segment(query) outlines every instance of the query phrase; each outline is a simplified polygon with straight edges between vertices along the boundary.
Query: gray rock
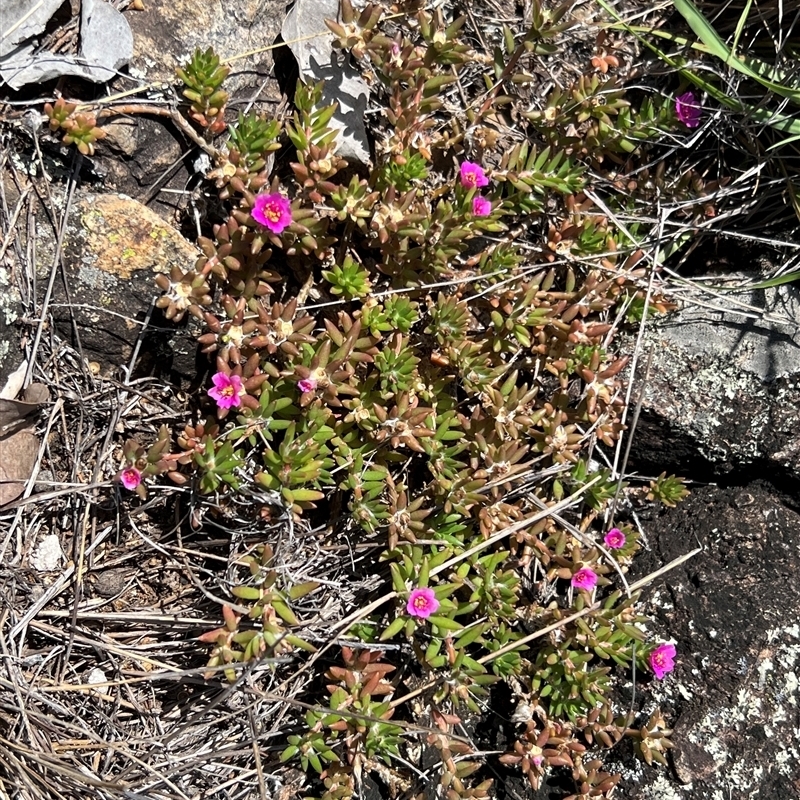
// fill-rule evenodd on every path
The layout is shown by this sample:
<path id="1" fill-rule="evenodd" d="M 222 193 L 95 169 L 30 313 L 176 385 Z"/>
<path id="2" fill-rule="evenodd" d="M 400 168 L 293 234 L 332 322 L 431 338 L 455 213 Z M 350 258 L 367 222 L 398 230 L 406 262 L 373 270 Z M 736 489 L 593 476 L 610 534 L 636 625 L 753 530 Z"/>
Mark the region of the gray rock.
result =
<path id="1" fill-rule="evenodd" d="M 116 71 L 129 62 L 133 53 L 133 35 L 125 16 L 104 0 L 81 0 L 81 45 L 80 56 L 93 66 L 105 67 L 112 71 Z M 106 80 L 113 78 L 113 73 Z"/>
<path id="2" fill-rule="evenodd" d="M 687 729 L 683 726 L 676 726 L 674 738 L 679 743 L 674 752 L 673 761 L 676 775 L 682 784 L 691 784 L 696 781 L 707 781 L 717 772 L 719 768 L 727 759 L 727 752 L 722 748 L 717 749 L 718 760 L 701 746 L 695 743 L 699 735 L 697 731 Z"/>
<path id="3" fill-rule="evenodd" d="M 130 579 L 132 574 L 130 570 L 126 568 L 110 568 L 102 571 L 94 577 L 92 584 L 95 592 L 101 596 L 106 598 L 113 597 L 120 594 L 125 588 L 127 583 Z"/>
<path id="4" fill-rule="evenodd" d="M 25 266 L 19 258 L 20 250 L 16 240 L 9 243 L 4 256 L 5 264 L 0 269 L 0 386 L 5 386 L 8 377 L 18 366 L 20 361 L 24 356 L 19 343 L 19 329 L 15 324 L 23 310 L 22 299 L 19 286 L 25 273 Z M 3 177 L 3 186 L 10 215 L 20 199 L 20 195 L 17 187 L 10 177 Z M 24 225 L 17 225 L 15 236 L 21 236 Z"/>
<path id="5" fill-rule="evenodd" d="M 339 0 L 296 0 L 286 17 L 282 29 L 282 36 L 296 58 L 301 78 L 306 83 L 324 82 L 321 103 L 323 107 L 336 103 L 337 107 L 329 125 L 339 131 L 336 154 L 349 161 L 365 164 L 370 162 L 369 142 L 365 125 L 365 117 L 369 95 L 369 90 L 360 73 L 351 63 L 349 57 L 335 58 L 332 48 L 332 34 L 316 35 L 326 30 L 324 19 L 337 19 L 339 15 Z"/>
<path id="6" fill-rule="evenodd" d="M 165 321 L 157 310 L 150 314 L 153 301 L 160 293 L 154 282 L 156 273 L 177 266 L 185 270 L 194 265 L 200 251 L 168 223 L 141 203 L 120 194 L 96 194 L 79 190 L 72 206 L 64 241 L 64 264 L 69 290 L 68 295 L 62 281 L 56 281 L 50 311 L 57 334 L 82 353 L 86 361 L 98 362 L 102 375 L 115 374 L 120 367 L 129 364 L 140 338 L 137 374 L 156 374 L 167 380 L 190 383 L 198 379 L 196 336 L 200 327 L 192 318 L 178 325 Z M 54 258 L 55 234 L 45 215 L 37 215 L 37 269 L 40 287 L 45 287 Z M 142 325 L 149 315 L 150 323 L 144 332 Z"/>
<path id="7" fill-rule="evenodd" d="M 131 157 L 136 153 L 139 146 L 139 127 L 136 121 L 130 119 L 123 118 L 108 122 L 104 122 L 102 127 L 106 134 L 105 144 L 124 156 Z"/>
<path id="8" fill-rule="evenodd" d="M 689 304 L 678 313 L 649 323 L 645 341 L 645 354 L 652 349 L 652 364 L 646 385 L 642 384 L 646 355 L 642 360 L 637 381 L 644 389 L 643 412 L 634 449 L 640 462 L 664 465 L 679 472 L 683 463 L 701 461 L 709 463 L 717 474 L 729 473 L 759 462 L 771 463 L 781 470 L 800 477 L 800 406 L 797 402 L 797 390 L 800 385 L 800 305 L 794 285 L 736 295 L 735 300 L 761 309 L 761 319 L 753 319 L 735 313 L 734 297 L 715 298 L 716 310 Z"/>
<path id="9" fill-rule="evenodd" d="M 102 83 L 113 79 L 120 68 L 129 62 L 133 52 L 133 36 L 125 17 L 105 0 L 82 0 L 80 48 L 78 57 L 47 52 L 35 52 L 36 43 L 26 39 L 6 53 L 0 61 L 0 76 L 12 89 L 19 89 L 26 85 L 43 82 L 65 76 L 75 76 L 98 83 Z"/>
<path id="10" fill-rule="evenodd" d="M 211 45 L 223 61 L 237 57 L 223 87 L 234 97 L 250 97 L 258 93 L 262 99 L 266 94 L 278 101 L 280 97 L 276 81 L 267 81 L 273 70 L 272 47 L 280 30 L 286 3 L 278 0 L 216 0 L 200 4 L 192 0 L 175 0 L 169 3 L 145 3 L 145 10 L 129 14 L 129 19 L 134 35 L 134 53 L 130 68 L 131 74 L 150 82 L 164 81 L 173 85 L 176 81 L 175 69 L 185 63 L 197 47 L 205 51 Z"/>
<path id="11" fill-rule="evenodd" d="M 18 333 L 13 324 L 18 317 L 21 307 L 21 300 L 19 292 L 12 275 L 11 270 L 0 269 L 0 383 L 4 383 L 8 376 L 14 369 L 19 361 L 20 353 L 18 342 Z"/>
<path id="12" fill-rule="evenodd" d="M 750 374 L 765 382 L 800 373 L 800 299 L 795 285 L 787 284 L 769 289 L 753 289 L 742 292 L 726 293 L 720 297 L 707 297 L 702 301 L 717 308 L 709 308 L 698 305 L 688 305 L 678 314 L 669 318 L 660 328 L 668 333 L 670 340 L 691 354 L 706 354 L 722 360 L 743 373 Z M 753 280 L 754 276 L 741 273 L 725 277 L 725 283 L 729 285 Z M 763 318 L 755 319 L 744 314 L 758 314 Z"/>
<path id="13" fill-rule="evenodd" d="M 678 654 L 675 675 L 649 686 L 649 702 L 668 709 L 674 727 L 671 772 L 642 770 L 622 781 L 619 800 L 713 800 L 720 797 L 791 798 L 797 793 L 798 748 L 794 731 L 800 692 L 800 628 L 795 611 L 800 600 L 796 578 L 800 563 L 796 502 L 800 465 L 800 414 L 797 390 L 800 385 L 800 307 L 795 286 L 790 285 L 711 299 L 717 310 L 689 303 L 678 313 L 649 322 L 636 393 L 644 388 L 643 406 L 632 449 L 632 467 L 641 471 L 671 471 L 696 482 L 689 497 L 676 508 L 642 518 L 651 547 L 634 562 L 633 577 L 653 571 L 698 544 L 703 552 L 649 586 L 646 613 L 661 637 L 676 644 Z M 757 319 L 733 313 L 745 305 L 756 307 Z M 732 473 L 731 485 L 703 485 Z M 649 379 L 642 383 L 648 352 L 652 353 Z"/>
<path id="14" fill-rule="evenodd" d="M 19 44 L 43 32 L 48 22 L 63 3 L 63 0 L 0 0 L 0 60 L 16 49 Z"/>
<path id="15" fill-rule="evenodd" d="M 64 558 L 64 553 L 62 549 L 58 534 L 49 534 L 44 537 L 37 546 L 30 558 L 30 566 L 38 572 L 49 572 L 58 569 Z"/>

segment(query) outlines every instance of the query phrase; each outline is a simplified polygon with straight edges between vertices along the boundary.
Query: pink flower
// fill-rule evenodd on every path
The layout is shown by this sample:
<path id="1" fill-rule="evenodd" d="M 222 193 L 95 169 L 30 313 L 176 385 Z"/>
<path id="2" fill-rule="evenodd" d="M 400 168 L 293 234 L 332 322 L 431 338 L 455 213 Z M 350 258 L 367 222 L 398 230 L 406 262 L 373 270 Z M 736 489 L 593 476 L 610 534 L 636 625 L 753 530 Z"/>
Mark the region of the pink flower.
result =
<path id="1" fill-rule="evenodd" d="M 298 386 L 299 390 L 303 393 L 311 392 L 315 390 L 317 386 L 317 381 L 312 378 L 308 378 L 306 379 L 302 379 L 298 381 Z"/>
<path id="2" fill-rule="evenodd" d="M 467 161 L 464 161 L 460 167 L 460 181 L 462 186 L 467 189 L 480 188 L 488 185 L 489 181 L 485 174 L 483 169 L 479 164 Z"/>
<path id="3" fill-rule="evenodd" d="M 208 394 L 217 404 L 220 409 L 227 409 L 240 406 L 241 401 L 241 395 L 245 394 L 245 390 L 242 384 L 241 378 L 237 375 L 228 375 L 222 372 L 218 372 L 211 378 L 214 386 L 208 390 Z"/>
<path id="4" fill-rule="evenodd" d="M 620 549 L 624 547 L 626 543 L 626 536 L 619 528 L 611 528 L 606 534 L 604 538 L 604 542 L 607 547 L 611 549 Z"/>
<path id="5" fill-rule="evenodd" d="M 257 222 L 270 230 L 273 234 L 280 234 L 292 221 L 292 214 L 289 200 L 278 193 L 256 195 L 254 207 L 251 212 L 252 216 Z"/>
<path id="6" fill-rule="evenodd" d="M 432 589 L 428 588 L 418 588 L 411 591 L 406 607 L 408 613 L 412 616 L 423 618 L 427 618 L 439 608 L 440 604 Z"/>
<path id="7" fill-rule="evenodd" d="M 584 567 L 574 573 L 571 579 L 571 584 L 575 589 L 590 591 L 597 585 L 597 575 L 593 570 L 587 567 Z"/>
<path id="8" fill-rule="evenodd" d="M 699 126 L 701 117 L 701 108 L 692 91 L 687 92 L 676 97 L 675 102 L 675 111 L 678 118 L 687 128 L 695 128 Z"/>
<path id="9" fill-rule="evenodd" d="M 138 487 L 142 479 L 142 475 L 140 471 L 134 467 L 130 466 L 122 470 L 119 476 L 119 480 L 126 489 L 132 491 Z"/>
<path id="10" fill-rule="evenodd" d="M 488 216 L 492 211 L 492 203 L 486 198 L 479 195 L 474 197 L 472 205 L 472 211 L 475 216 Z"/>
<path id="11" fill-rule="evenodd" d="M 668 673 L 673 671 L 675 665 L 674 661 L 676 654 L 676 649 L 674 645 L 670 644 L 661 644 L 652 651 L 649 657 L 649 663 L 657 679 L 662 679 Z"/>

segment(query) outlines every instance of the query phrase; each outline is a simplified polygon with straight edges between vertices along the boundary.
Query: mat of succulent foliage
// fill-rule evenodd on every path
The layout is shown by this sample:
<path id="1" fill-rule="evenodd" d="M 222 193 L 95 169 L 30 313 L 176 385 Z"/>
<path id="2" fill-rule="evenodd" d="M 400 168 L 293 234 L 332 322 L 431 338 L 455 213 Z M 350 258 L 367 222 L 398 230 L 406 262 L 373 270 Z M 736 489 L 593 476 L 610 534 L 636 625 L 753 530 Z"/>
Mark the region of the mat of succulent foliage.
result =
<path id="1" fill-rule="evenodd" d="M 699 108 L 686 86 L 630 91 L 629 42 L 602 35 L 588 49 L 584 71 L 567 82 L 542 79 L 565 45 L 585 47 L 586 24 L 533 3 L 524 33 L 435 10 L 394 14 L 375 4 L 357 13 L 344 1 L 341 23 L 329 23 L 338 48 L 355 59 L 373 90 L 374 165 L 349 165 L 337 156 L 330 108 L 318 108 L 319 86 L 298 84 L 291 116 L 272 120 L 251 111 L 228 124 L 225 66 L 211 49 L 196 53 L 180 72 L 188 116 L 217 160 L 208 176 L 226 213 L 205 227 L 198 263 L 157 277 L 160 310 L 175 323 L 192 314 L 206 326 L 199 342 L 214 368 L 206 389 L 177 421 L 168 388 L 151 381 L 97 382 L 71 351 L 43 339 L 37 354 L 62 376 L 55 383 L 82 403 L 62 403 L 63 467 L 84 490 L 53 491 L 47 514 L 35 503 L 19 502 L 5 545 L 44 522 L 72 531 L 72 566 L 16 619 L 1 645 L 20 656 L 1 679 L 3 781 L 19 780 L 26 797 L 46 796 L 46 775 L 56 775 L 61 796 L 222 797 L 290 796 L 294 790 L 330 799 L 352 797 L 377 780 L 391 796 L 416 797 L 434 780 L 447 798 L 489 798 L 511 768 L 535 790 L 552 773 L 572 779 L 575 798 L 609 797 L 620 777 L 604 771 L 602 751 L 631 736 L 645 761 L 665 763 L 670 723 L 657 711 L 643 718 L 619 703 L 618 686 L 667 676 L 679 656 L 636 609 L 645 580 L 629 587 L 624 574 L 642 544 L 635 509 L 646 502 L 676 504 L 687 492 L 679 478 L 663 475 L 644 484 L 622 483 L 622 434 L 630 425 L 629 361 L 617 352 L 614 335 L 672 307 L 654 281 L 655 267 L 683 238 L 663 239 L 664 219 L 641 210 L 668 199 L 685 230 L 723 207 L 724 188 L 654 148 L 697 125 Z M 516 737 L 502 753 L 485 754 L 469 732 L 476 718 L 490 714 L 498 683 L 514 697 Z M 89 157 L 104 131 L 94 111 L 60 100 L 46 107 L 50 128 Z M 80 603 L 84 572 L 101 550 L 134 612 Z M 21 605 L 26 589 L 15 572 L 4 590 Z M 122 427 L 126 435 L 112 469 L 108 456 Z M 113 473 L 116 496 L 97 488 Z"/>

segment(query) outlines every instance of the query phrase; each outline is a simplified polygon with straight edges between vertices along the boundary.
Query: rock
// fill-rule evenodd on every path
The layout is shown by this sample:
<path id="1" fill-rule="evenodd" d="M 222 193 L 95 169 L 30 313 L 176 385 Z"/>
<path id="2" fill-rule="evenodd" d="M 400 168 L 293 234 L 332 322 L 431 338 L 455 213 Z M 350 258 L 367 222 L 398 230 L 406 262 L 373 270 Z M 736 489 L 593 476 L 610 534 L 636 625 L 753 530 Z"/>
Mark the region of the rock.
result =
<path id="1" fill-rule="evenodd" d="M 763 320 L 748 319 L 734 313 L 691 306 L 650 325 L 645 340 L 645 355 L 652 347 L 653 359 L 647 384 L 642 384 L 644 357 L 638 378 L 645 390 L 641 419 L 636 435 L 636 453 L 639 464 L 678 472 L 688 464 L 708 464 L 716 475 L 735 473 L 757 463 L 800 478 L 800 404 L 796 403 L 800 377 L 800 303 L 791 285 L 736 296 L 739 301 L 761 308 L 766 316 Z M 732 303 L 725 297 L 714 303 L 731 309 Z"/>
<path id="2" fill-rule="evenodd" d="M 369 96 L 369 90 L 359 71 L 351 62 L 350 57 L 335 56 L 332 47 L 333 34 L 313 36 L 325 29 L 324 19 L 339 19 L 339 0 L 295 0 L 282 26 L 282 37 L 296 58 L 301 79 L 306 83 L 324 82 L 320 107 L 326 107 L 336 102 L 337 108 L 330 122 L 330 128 L 338 130 L 336 154 L 351 162 L 367 164 L 371 161 L 365 118 Z"/>
<path id="3" fill-rule="evenodd" d="M 733 368 L 767 381 L 800 373 L 800 300 L 792 283 L 768 289 L 753 289 L 724 295 L 720 298 L 706 297 L 704 301 L 718 309 L 689 304 L 678 314 L 668 318 L 663 328 L 669 332 L 670 339 L 687 349 L 725 359 Z M 744 273 L 730 273 L 720 279 L 720 284 L 731 286 L 754 280 L 755 275 Z M 736 312 L 761 314 L 763 319 L 753 319 Z"/>
<path id="4" fill-rule="evenodd" d="M 673 751 L 673 763 L 676 775 L 682 784 L 691 784 L 697 781 L 708 781 L 728 759 L 728 752 L 723 744 L 715 748 L 717 759 L 696 742 L 697 738 L 703 738 L 700 729 L 694 730 L 685 724 L 676 725 L 674 730 L 673 739 L 676 746 Z"/>
<path id="5" fill-rule="evenodd" d="M 12 372 L 16 369 L 23 355 L 19 343 L 19 331 L 15 324 L 23 308 L 18 282 L 25 273 L 25 265 L 20 257 L 25 252 L 20 243 L 25 238 L 23 225 L 18 224 L 14 230 L 2 230 L 3 242 L 0 248 L 5 247 L 5 253 L 0 264 L 0 385 L 4 385 Z M 0 179 L 3 183 L 3 189 L 9 209 L 14 209 L 21 200 L 19 188 L 12 178 L 10 171 L 6 170 Z M 24 219 L 25 209 L 21 209 L 20 219 Z"/>
<path id="6" fill-rule="evenodd" d="M 109 122 L 105 122 L 102 127 L 106 135 L 105 144 L 123 155 L 130 157 L 135 154 L 139 145 L 138 125 L 134 120 L 122 118 Z"/>
<path id="7" fill-rule="evenodd" d="M 113 278 L 129 280 L 136 272 L 168 271 L 172 266 L 191 267 L 198 256 L 197 249 L 156 214 L 140 203 L 123 195 L 88 194 L 78 203 L 75 232 L 67 244 L 67 250 L 78 269 L 83 271 L 81 278 L 86 285 L 100 293 L 96 298 L 101 305 L 109 306 L 113 300 L 109 294 L 102 294 Z"/>
<path id="8" fill-rule="evenodd" d="M 97 667 L 90 669 L 84 680 L 88 684 L 99 684 L 107 682 L 107 677 L 103 670 Z"/>
<path id="9" fill-rule="evenodd" d="M 64 2 L 61 0 L 4 0 L 3 5 L 2 37 L 0 37 L 0 58 L 7 56 L 22 42 L 36 36 L 44 31 L 49 21 Z"/>
<path id="10" fill-rule="evenodd" d="M 36 84 L 67 76 L 73 76 L 99 83 L 107 82 L 116 77 L 117 71 L 129 61 L 133 52 L 133 37 L 125 17 L 116 9 L 104 0 L 81 0 L 81 29 L 79 55 L 75 56 L 39 51 L 35 42 L 27 39 L 3 56 L 0 66 L 0 76 L 15 90 L 30 84 Z M 38 4 L 20 4 L 33 6 L 30 10 L 36 10 Z M 61 4 L 55 4 L 54 12 Z"/>
<path id="11" fill-rule="evenodd" d="M 39 440 L 33 433 L 26 431 L 17 431 L 0 439 L 0 508 L 21 496 L 36 464 L 39 450 Z"/>
<path id="12" fill-rule="evenodd" d="M 199 4 L 183 0 L 172 3 L 146 3 L 143 11 L 128 9 L 125 14 L 134 34 L 134 51 L 130 66 L 131 75 L 146 82 L 180 87 L 175 69 L 186 63 L 197 48 L 204 50 L 211 46 L 223 59 L 253 53 L 232 62 L 232 70 L 222 87 L 235 99 L 242 99 L 241 109 L 252 100 L 258 101 L 254 108 L 260 113 L 269 113 L 271 106 L 264 106 L 263 100 L 278 102 L 282 96 L 275 78 L 272 51 L 284 12 L 284 4 L 271 0 L 213 0 Z M 184 190 L 194 175 L 190 166 L 195 157 L 186 158 L 186 137 L 168 120 L 138 115 L 135 119 L 136 130 L 135 139 L 120 129 L 114 130 L 99 146 L 93 162 L 109 177 L 106 185 L 168 213 L 175 208 L 175 194 L 160 194 L 160 189 Z M 114 87 L 120 91 L 129 90 L 129 81 L 118 81 Z M 225 116 L 229 122 L 236 118 L 236 113 L 229 109 Z M 128 157 L 123 161 L 112 150 L 118 150 Z M 172 95 L 171 89 L 163 95 L 167 101 Z M 109 128 L 104 120 L 102 128 Z"/>
<path id="13" fill-rule="evenodd" d="M 131 119 L 117 117 L 108 122 L 103 121 L 103 128 L 107 133 L 93 159 L 95 168 L 104 174 L 104 189 L 129 196 L 166 218 L 174 217 L 176 194 L 185 190 L 190 174 L 186 168 L 188 159 L 181 158 L 186 147 L 178 138 L 178 133 L 170 124 L 162 119 L 152 119 L 142 116 Z"/>
<path id="14" fill-rule="evenodd" d="M 223 60 L 254 51 L 260 51 L 235 62 L 224 87 L 232 96 L 249 97 L 259 90 L 272 72 L 273 61 L 270 49 L 278 35 L 286 4 L 275 0 L 211 0 L 199 4 L 189 0 L 177 0 L 171 3 L 145 3 L 145 10 L 129 14 L 129 19 L 134 35 L 134 52 L 130 71 L 150 82 L 161 81 L 173 84 L 177 81 L 175 69 L 185 63 L 197 47 L 205 51 L 211 45 Z M 273 81 L 267 87 L 269 96 L 277 100 L 280 96 Z"/>
<path id="15" fill-rule="evenodd" d="M 115 72 L 128 63 L 133 54 L 133 35 L 125 16 L 105 0 L 81 0 L 81 44 L 80 55 L 91 65 L 108 69 L 110 73 L 103 81 L 113 79 Z"/>
<path id="16" fill-rule="evenodd" d="M 756 479 L 747 484 L 748 504 L 741 506 L 742 487 L 698 486 L 679 507 L 642 519 L 652 549 L 636 558 L 629 579 L 636 581 L 700 543 L 704 551 L 651 584 L 646 591 L 648 624 L 658 637 L 677 642 L 677 669 L 663 681 L 650 680 L 646 692 L 651 701 L 660 705 L 672 725 L 674 777 L 666 770 L 643 769 L 636 780 L 624 780 L 615 796 L 623 800 L 688 797 L 694 800 L 716 800 L 721 797 L 791 800 L 800 757 L 796 728 L 800 696 L 800 627 L 796 611 L 800 604 L 800 519 L 795 492 L 783 495 L 766 480 Z"/>
<path id="17" fill-rule="evenodd" d="M 170 225 L 144 205 L 123 195 L 87 193 L 77 198 L 72 208 L 64 244 L 64 263 L 69 286 L 69 295 L 57 280 L 50 311 L 59 334 L 83 354 L 86 361 L 97 361 L 106 375 L 129 363 L 154 299 L 160 294 L 153 280 L 156 273 L 177 266 L 185 270 L 193 266 L 199 251 Z M 153 310 L 149 327 L 141 344 L 136 374 L 156 374 L 171 380 L 192 382 L 197 376 L 195 338 L 199 326 L 187 318 L 179 327 L 164 320 L 160 312 Z M 53 233 L 43 230 L 37 253 L 41 259 L 38 267 L 42 287 L 52 264 Z"/>
<path id="18" fill-rule="evenodd" d="M 651 800 L 684 797 L 701 800 L 729 797 L 769 800 L 799 796 L 793 784 L 800 756 L 795 730 L 800 697 L 800 630 L 796 610 L 800 604 L 800 517 L 797 501 L 800 478 L 800 404 L 796 401 L 800 375 L 800 306 L 793 285 L 735 295 L 736 300 L 761 309 L 761 319 L 748 319 L 733 313 L 733 298 L 724 296 L 713 301 L 722 311 L 689 304 L 678 313 L 649 323 L 635 396 L 644 389 L 642 411 L 633 442 L 629 470 L 652 475 L 667 469 L 694 482 L 691 495 L 675 509 L 643 514 L 641 522 L 652 548 L 635 559 L 629 579 L 639 579 L 700 544 L 703 551 L 647 588 L 652 629 L 664 640 L 677 642 L 677 671 L 662 682 L 651 681 L 646 691 L 674 726 L 671 772 L 642 769 L 633 781 L 628 775 L 619 788 L 619 800 Z M 649 379 L 642 383 L 648 352 L 652 352 Z"/>
<path id="19" fill-rule="evenodd" d="M 58 569 L 64 558 L 64 555 L 58 535 L 51 534 L 44 537 L 37 546 L 30 558 L 30 566 L 35 570 L 39 572 L 50 572 Z"/>
<path id="20" fill-rule="evenodd" d="M 18 332 L 14 324 L 21 310 L 21 298 L 11 269 L 0 266 L 0 383 L 4 383 L 15 368 L 21 354 L 19 349 Z"/>
<path id="21" fill-rule="evenodd" d="M 106 598 L 113 597 L 121 593 L 125 588 L 131 577 L 131 571 L 125 568 L 113 568 L 104 570 L 97 575 L 94 584 L 94 588 L 97 594 Z"/>
<path id="22" fill-rule="evenodd" d="M 148 190 L 157 181 L 181 158 L 183 150 L 182 146 L 169 127 L 165 127 L 161 122 L 140 117 L 136 121 L 136 129 L 137 149 L 134 153 L 130 165 L 130 172 L 138 185 Z"/>

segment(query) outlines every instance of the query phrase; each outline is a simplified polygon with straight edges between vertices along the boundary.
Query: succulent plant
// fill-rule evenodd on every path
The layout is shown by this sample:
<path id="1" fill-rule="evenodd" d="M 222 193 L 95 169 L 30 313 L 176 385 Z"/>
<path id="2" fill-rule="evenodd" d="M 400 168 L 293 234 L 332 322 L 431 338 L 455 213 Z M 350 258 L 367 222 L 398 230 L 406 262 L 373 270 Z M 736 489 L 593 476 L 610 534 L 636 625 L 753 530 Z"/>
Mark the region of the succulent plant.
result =
<path id="1" fill-rule="evenodd" d="M 106 132 L 97 126 L 97 117 L 91 112 L 77 111 L 78 105 L 67 103 L 63 98 L 59 98 L 54 105 L 46 103 L 44 107 L 45 114 L 49 119 L 49 126 L 51 131 L 64 130 L 64 135 L 62 140 L 66 145 L 74 144 L 82 155 L 89 156 L 94 155 L 96 142 L 106 137 Z"/>
<path id="2" fill-rule="evenodd" d="M 372 86 L 374 164 L 350 167 L 340 155 L 333 106 L 323 106 L 321 85 L 298 85 L 289 120 L 241 114 L 209 177 L 218 190 L 219 210 L 198 241 L 203 253 L 193 268 L 159 276 L 160 306 L 176 322 L 189 312 L 205 326 L 198 342 L 216 367 L 204 400 L 208 418 L 177 433 L 178 453 L 161 455 L 168 475 L 215 499 L 214 514 L 226 519 L 255 496 L 272 498 L 294 525 L 313 530 L 325 547 L 346 538 L 368 553 L 358 567 L 383 600 L 363 597 L 367 609 L 341 633 L 342 654 L 303 688 L 304 714 L 287 711 L 290 730 L 281 758 L 317 775 L 324 800 L 355 796 L 367 770 L 399 776 L 410 756 L 407 720 L 424 721 L 426 742 L 440 755 L 440 784 L 447 799 L 490 797 L 491 783 L 476 775 L 483 761 L 454 733 L 463 716 L 480 713 L 501 681 L 530 712 L 501 762 L 519 768 L 534 789 L 554 767 L 570 770 L 578 797 L 609 797 L 617 780 L 587 748 L 610 747 L 627 734 L 656 762 L 668 746 L 660 718 L 636 729 L 612 713 L 615 680 L 648 650 L 635 595 L 626 598 L 614 585 L 639 550 L 637 527 L 624 517 L 611 532 L 601 526 L 617 500 L 676 502 L 686 493 L 680 480 L 661 476 L 644 489 L 622 483 L 603 461 L 622 435 L 627 359 L 617 350 L 616 330 L 643 310 L 667 311 L 671 301 L 651 289 L 643 243 L 653 223 L 636 219 L 622 230 L 617 215 L 631 203 L 625 178 L 666 119 L 665 105 L 652 99 L 634 106 L 613 47 L 598 40 L 592 69 L 522 112 L 516 89 L 534 79 L 521 66 L 554 53 L 569 26 L 566 7 L 549 11 L 534 1 L 527 31 L 503 30 L 491 58 L 478 58 L 462 31 L 468 20 L 441 9 L 413 11 L 413 24 L 388 20 L 374 4 L 358 13 L 344 1 L 340 21 L 327 23 Z M 294 664 L 312 645 L 296 602 L 316 589 L 286 580 L 265 541 L 260 541 L 229 578 L 222 625 L 201 637 L 211 648 L 209 667 L 235 679 L 239 664 L 274 660 Z M 180 72 L 193 118 L 212 136 L 222 131 L 226 69 L 212 51 L 198 52 Z M 485 66 L 485 85 L 461 119 L 443 127 L 440 116 L 460 76 Z M 695 198 L 702 188 L 697 180 L 643 166 L 649 191 Z M 517 141 L 489 131 L 497 110 L 511 103 L 523 135 Z M 57 128 L 75 111 L 62 104 L 48 113 Z M 402 700 L 413 679 L 420 708 Z M 573 492 L 582 500 L 561 508 Z"/>
<path id="3" fill-rule="evenodd" d="M 177 69 L 177 76 L 184 82 L 183 96 L 190 101 L 190 117 L 207 131 L 209 135 L 217 135 L 225 129 L 224 112 L 229 95 L 221 87 L 230 70 L 228 66 L 222 64 L 218 56 L 210 46 L 204 51 L 198 48 L 187 63 Z"/>

